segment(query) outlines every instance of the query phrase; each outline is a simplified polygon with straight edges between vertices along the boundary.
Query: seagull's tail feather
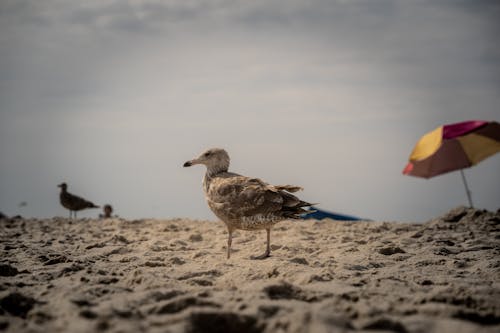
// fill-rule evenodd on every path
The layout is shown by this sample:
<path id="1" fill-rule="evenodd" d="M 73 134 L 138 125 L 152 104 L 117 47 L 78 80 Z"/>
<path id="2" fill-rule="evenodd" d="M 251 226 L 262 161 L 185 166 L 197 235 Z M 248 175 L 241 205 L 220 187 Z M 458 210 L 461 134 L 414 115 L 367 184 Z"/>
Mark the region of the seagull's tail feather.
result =
<path id="1" fill-rule="evenodd" d="M 87 201 L 85 202 L 86 206 L 85 208 L 100 208 L 100 206 L 93 203 L 94 202 Z"/>
<path id="2" fill-rule="evenodd" d="M 284 206 L 282 210 L 283 212 L 283 216 L 290 219 L 301 219 L 301 215 L 308 214 L 314 212 L 314 210 L 312 209 L 304 209 L 307 207 L 311 207 L 313 204 L 300 200 L 297 204 L 291 207 L 288 207 Z"/>

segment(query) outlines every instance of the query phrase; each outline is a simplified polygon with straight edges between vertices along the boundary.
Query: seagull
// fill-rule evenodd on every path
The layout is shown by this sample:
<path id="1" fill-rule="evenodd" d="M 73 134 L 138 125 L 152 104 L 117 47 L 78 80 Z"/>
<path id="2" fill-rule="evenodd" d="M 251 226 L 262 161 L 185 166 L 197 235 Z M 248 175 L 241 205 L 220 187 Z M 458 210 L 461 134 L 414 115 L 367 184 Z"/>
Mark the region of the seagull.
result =
<path id="1" fill-rule="evenodd" d="M 75 219 L 77 211 L 82 210 L 88 208 L 100 208 L 93 203 L 82 198 L 67 192 L 67 187 L 68 187 L 66 183 L 62 183 L 57 186 L 61 188 L 60 197 L 60 201 L 61 205 L 69 210 L 71 219 L 72 215 L 73 211 Z"/>
<path id="2" fill-rule="evenodd" d="M 230 160 L 228 153 L 222 148 L 213 148 L 206 151 L 196 158 L 184 163 L 184 168 L 199 164 L 205 165 L 207 170 L 203 182 L 203 188 L 208 205 L 215 215 L 225 223 L 228 230 L 227 256 L 229 260 L 231 252 L 232 234 L 236 229 L 245 230 L 254 230 L 265 229 L 267 233 L 267 245 L 264 254 L 250 257 L 254 259 L 263 259 L 270 256 L 270 237 L 271 227 L 280 221 L 288 219 L 299 219 L 301 214 L 311 213 L 310 209 L 305 211 L 304 207 L 311 207 L 310 203 L 303 201 L 291 194 L 303 189 L 301 187 L 290 185 L 270 185 L 259 179 L 244 176 L 228 171 Z"/>

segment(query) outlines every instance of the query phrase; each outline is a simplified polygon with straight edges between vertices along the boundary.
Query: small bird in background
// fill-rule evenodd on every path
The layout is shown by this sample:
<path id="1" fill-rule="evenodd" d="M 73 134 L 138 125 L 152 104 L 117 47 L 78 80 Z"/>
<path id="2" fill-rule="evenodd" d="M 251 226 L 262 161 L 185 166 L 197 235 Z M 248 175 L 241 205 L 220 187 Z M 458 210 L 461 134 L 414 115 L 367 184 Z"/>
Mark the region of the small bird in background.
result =
<path id="1" fill-rule="evenodd" d="M 99 218 L 103 219 L 112 218 L 113 208 L 110 204 L 105 204 L 103 208 L 103 213 L 101 214 L 99 214 Z"/>
<path id="2" fill-rule="evenodd" d="M 71 219 L 73 211 L 75 219 L 77 216 L 77 211 L 89 208 L 98 208 L 100 207 L 89 201 L 78 196 L 72 194 L 67 191 L 68 187 L 66 183 L 62 183 L 57 186 L 61 188 L 60 197 L 60 202 L 62 206 L 69 210 Z"/>
<path id="3" fill-rule="evenodd" d="M 261 256 L 253 256 L 252 259 L 264 259 L 270 255 L 270 235 L 271 227 L 280 221 L 288 219 L 299 219 L 300 215 L 312 212 L 304 209 L 304 207 L 311 207 L 310 203 L 303 201 L 291 194 L 303 188 L 291 185 L 270 185 L 257 178 L 250 178 L 228 171 L 230 161 L 228 153 L 224 149 L 214 148 L 208 150 L 195 159 L 185 162 L 183 167 L 189 167 L 196 164 L 204 164 L 207 169 L 203 182 L 203 186 L 207 203 L 216 216 L 220 218 L 226 225 L 228 229 L 227 258 L 230 258 L 232 238 L 232 234 L 236 229 L 247 230 L 254 230 L 265 229 L 267 233 L 267 242 L 266 251 Z"/>

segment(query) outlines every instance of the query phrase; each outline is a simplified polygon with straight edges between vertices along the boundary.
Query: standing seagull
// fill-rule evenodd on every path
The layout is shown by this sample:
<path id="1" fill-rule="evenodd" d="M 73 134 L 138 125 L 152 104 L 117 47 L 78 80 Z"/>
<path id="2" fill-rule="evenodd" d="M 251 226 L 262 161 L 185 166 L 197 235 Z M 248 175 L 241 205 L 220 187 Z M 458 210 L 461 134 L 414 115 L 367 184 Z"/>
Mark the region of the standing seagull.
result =
<path id="1" fill-rule="evenodd" d="M 312 205 L 301 200 L 288 192 L 297 192 L 303 188 L 290 185 L 270 185 L 257 178 L 250 178 L 228 171 L 230 161 L 228 153 L 224 150 L 219 148 L 214 148 L 206 151 L 196 158 L 185 163 L 184 168 L 197 164 L 204 164 L 207 169 L 203 182 L 203 186 L 207 203 L 216 216 L 220 218 L 227 226 L 228 232 L 227 259 L 230 255 L 233 231 L 237 229 L 248 230 L 266 229 L 267 235 L 267 245 L 265 253 L 251 259 L 264 259 L 270 255 L 270 231 L 272 226 L 278 222 L 287 219 L 299 219 L 300 215 L 309 212 L 302 208 Z"/>
<path id="2" fill-rule="evenodd" d="M 70 219 L 73 211 L 74 214 L 75 219 L 77 211 L 82 210 L 88 208 L 100 208 L 93 203 L 82 198 L 67 192 L 67 187 L 68 187 L 66 183 L 62 183 L 57 186 L 61 188 L 60 197 L 60 201 L 61 205 L 69 210 L 70 214 Z"/>

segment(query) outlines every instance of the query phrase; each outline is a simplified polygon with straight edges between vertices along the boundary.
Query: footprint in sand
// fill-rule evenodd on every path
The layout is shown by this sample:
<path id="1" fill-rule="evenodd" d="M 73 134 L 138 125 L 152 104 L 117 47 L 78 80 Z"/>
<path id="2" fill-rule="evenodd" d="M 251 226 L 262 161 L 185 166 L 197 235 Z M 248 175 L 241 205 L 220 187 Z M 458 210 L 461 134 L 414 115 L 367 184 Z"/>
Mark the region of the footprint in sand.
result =
<path id="1" fill-rule="evenodd" d="M 182 265 L 186 263 L 187 262 L 183 259 L 179 257 L 174 257 L 172 258 L 171 258 L 169 262 L 173 265 Z"/>
<path id="2" fill-rule="evenodd" d="M 206 307 L 219 308 L 222 306 L 216 303 L 195 297 L 191 296 L 186 297 L 182 296 L 182 297 L 176 299 L 158 307 L 159 306 L 155 306 L 149 310 L 149 313 L 160 314 L 172 314 L 180 312 L 190 307 Z"/>
<path id="3" fill-rule="evenodd" d="M 9 294 L 0 300 L 0 308 L 1 308 L 12 315 L 17 317 L 26 318 L 26 316 L 35 305 L 40 303 L 36 299 L 29 297 L 17 292 L 14 292 Z"/>
<path id="4" fill-rule="evenodd" d="M 198 312 L 192 312 L 188 319 L 188 325 L 186 331 L 189 333 L 208 333 L 231 332 L 243 332 L 252 333 L 263 332 L 265 325 L 259 322 L 256 317 L 249 315 L 230 312 L 214 312 L 200 311 Z M 210 322 L 210 326 L 206 324 Z"/>
<path id="5" fill-rule="evenodd" d="M 194 234 L 192 234 L 189 236 L 189 240 L 192 242 L 201 242 L 203 239 L 202 235 L 198 233 Z"/>

